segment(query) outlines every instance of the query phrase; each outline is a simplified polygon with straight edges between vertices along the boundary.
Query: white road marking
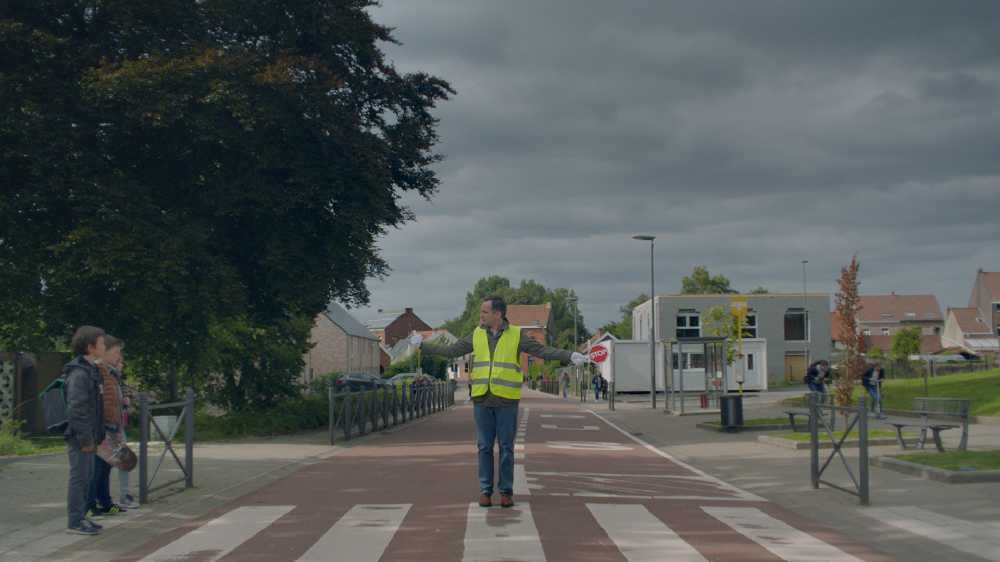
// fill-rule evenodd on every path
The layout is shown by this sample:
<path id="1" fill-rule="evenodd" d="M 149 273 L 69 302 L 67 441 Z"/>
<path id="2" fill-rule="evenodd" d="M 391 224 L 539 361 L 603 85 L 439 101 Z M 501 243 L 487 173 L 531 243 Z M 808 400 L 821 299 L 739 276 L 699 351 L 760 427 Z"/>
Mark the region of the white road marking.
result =
<path id="1" fill-rule="evenodd" d="M 765 548 L 780 558 L 790 562 L 826 562 L 830 561 L 847 562 L 860 562 L 860 560 L 821 540 L 767 514 L 759 509 L 750 507 L 713 507 L 703 506 L 704 511 Z"/>
<path id="2" fill-rule="evenodd" d="M 553 424 L 543 424 L 540 426 L 544 429 L 554 430 L 577 431 L 599 431 L 600 428 L 596 426 L 587 425 L 580 427 L 567 427 L 557 426 Z"/>
<path id="3" fill-rule="evenodd" d="M 567 419 L 583 419 L 587 416 L 579 415 L 557 414 L 541 414 L 540 417 L 544 418 Z"/>
<path id="4" fill-rule="evenodd" d="M 606 451 L 625 451 L 632 450 L 633 447 L 614 442 L 598 442 L 576 441 L 550 441 L 545 443 L 549 448 L 563 449 L 580 450 L 605 452 Z"/>
<path id="5" fill-rule="evenodd" d="M 529 495 L 531 494 L 524 465 L 519 463 L 514 465 L 514 471 L 513 492 L 515 496 L 522 495 Z"/>
<path id="6" fill-rule="evenodd" d="M 945 515 L 913 506 L 867 509 L 858 512 L 875 519 L 919 536 L 933 540 L 964 552 L 991 560 L 1000 560 L 1000 530 L 995 523 L 985 522 L 974 522 Z"/>
<path id="7" fill-rule="evenodd" d="M 196 556 L 201 560 L 212 562 L 217 561 L 292 510 L 295 506 L 243 506 L 228 512 L 177 539 L 144 558 L 141 562 L 165 562 L 191 559 Z"/>
<path id="8" fill-rule="evenodd" d="M 702 562 L 706 560 L 697 550 L 681 538 L 670 528 L 641 505 L 593 504 L 586 504 L 596 520 L 619 549 L 622 555 L 630 562 L 658 562 L 664 560 L 687 562 Z"/>
<path id="9" fill-rule="evenodd" d="M 692 466 L 659 449 L 639 438 L 629 433 L 623 429 L 592 410 L 587 411 L 631 440 L 641 445 L 651 452 L 676 464 L 687 469 L 692 472 L 714 482 L 721 487 L 740 495 L 745 499 L 763 502 L 768 502 L 764 498 L 741 489 L 708 474 L 703 471 Z"/>
<path id="10" fill-rule="evenodd" d="M 303 562 L 378 562 L 412 505 L 408 504 L 360 504 L 354 506 L 309 549 L 298 561 Z"/>
<path id="11" fill-rule="evenodd" d="M 545 562 L 546 558 L 540 540 L 529 503 L 519 503 L 512 508 L 500 511 L 481 508 L 475 503 L 470 503 L 467 515 L 467 522 L 464 546 L 463 562 L 488 562 L 508 560 L 514 560 L 522 562 Z M 486 519 L 492 510 L 495 516 Z"/>

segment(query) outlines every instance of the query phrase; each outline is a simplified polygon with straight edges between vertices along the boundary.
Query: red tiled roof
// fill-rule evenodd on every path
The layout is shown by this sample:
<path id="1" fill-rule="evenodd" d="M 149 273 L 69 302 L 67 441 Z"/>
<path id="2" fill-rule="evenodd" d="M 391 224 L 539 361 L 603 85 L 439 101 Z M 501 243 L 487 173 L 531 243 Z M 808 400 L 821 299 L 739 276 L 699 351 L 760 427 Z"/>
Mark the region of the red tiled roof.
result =
<path id="1" fill-rule="evenodd" d="M 973 308 L 953 308 L 948 311 L 954 315 L 960 329 L 964 334 L 977 333 L 992 333 L 988 325 L 983 322 L 978 313 L 977 309 Z"/>
<path id="2" fill-rule="evenodd" d="M 540 305 L 508 305 L 507 310 L 507 317 L 510 324 L 526 328 L 538 328 L 547 329 L 551 314 L 551 304 L 548 303 Z"/>
<path id="3" fill-rule="evenodd" d="M 893 293 L 888 295 L 867 295 L 859 296 L 862 308 L 859 312 L 859 322 L 894 322 L 917 321 L 942 321 L 941 308 L 936 297 L 932 295 L 902 295 Z"/>

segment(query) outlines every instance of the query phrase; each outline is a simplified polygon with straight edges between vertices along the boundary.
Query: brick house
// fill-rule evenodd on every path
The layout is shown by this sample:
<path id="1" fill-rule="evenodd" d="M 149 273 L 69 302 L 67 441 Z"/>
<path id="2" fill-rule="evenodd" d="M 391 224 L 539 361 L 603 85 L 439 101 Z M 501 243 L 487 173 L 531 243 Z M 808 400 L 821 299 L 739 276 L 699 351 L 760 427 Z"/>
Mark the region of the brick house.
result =
<path id="1" fill-rule="evenodd" d="M 402 313 L 379 310 L 380 316 L 366 322 L 367 328 L 384 344 L 387 349 L 391 349 L 399 340 L 408 337 L 411 333 L 433 330 L 430 326 L 423 321 L 414 313 L 412 308 L 406 307 Z"/>
<path id="2" fill-rule="evenodd" d="M 988 325 L 993 336 L 1000 337 L 1000 272 L 986 272 L 981 269 L 977 271 L 977 276 L 970 296 L 969 307 L 977 310 L 981 319 Z"/>
<path id="3" fill-rule="evenodd" d="M 330 303 L 325 311 L 316 316 L 310 337 L 311 349 L 306 353 L 303 381 L 309 383 L 317 376 L 334 372 L 359 372 L 377 375 L 381 373 L 379 339 L 337 303 Z"/>
<path id="4" fill-rule="evenodd" d="M 989 355 L 995 356 L 1000 355 L 1000 272 L 987 272 L 979 269 L 970 296 L 968 308 L 953 308 L 948 310 L 943 337 L 943 345 L 959 348 L 970 354 L 982 356 Z"/>
<path id="5" fill-rule="evenodd" d="M 877 347 L 884 352 L 890 352 L 892 347 L 892 336 L 904 329 L 914 327 L 920 329 L 920 354 L 932 354 L 942 350 L 941 335 L 945 324 L 937 297 L 929 294 L 903 295 L 893 292 L 887 295 L 860 295 L 861 309 L 858 314 L 857 325 L 864 339 L 865 350 L 871 350 Z M 839 325 L 839 316 L 835 312 L 830 318 L 835 324 L 832 330 L 835 344 L 842 340 L 843 328 Z"/>
<path id="6" fill-rule="evenodd" d="M 510 324 L 521 327 L 521 338 L 530 338 L 544 345 L 548 345 L 551 339 L 550 329 L 552 318 L 552 310 L 550 302 L 539 305 L 508 305 L 507 318 Z M 520 360 L 521 368 L 526 378 L 529 372 L 529 367 L 532 363 L 540 360 L 522 353 Z"/>

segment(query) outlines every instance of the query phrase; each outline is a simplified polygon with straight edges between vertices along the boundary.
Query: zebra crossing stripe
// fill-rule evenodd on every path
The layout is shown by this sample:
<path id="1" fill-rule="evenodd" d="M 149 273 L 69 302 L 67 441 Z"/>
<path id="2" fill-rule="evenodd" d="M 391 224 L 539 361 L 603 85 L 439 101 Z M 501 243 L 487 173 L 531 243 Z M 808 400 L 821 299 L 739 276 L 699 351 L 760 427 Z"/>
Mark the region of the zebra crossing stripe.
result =
<path id="1" fill-rule="evenodd" d="M 413 504 L 360 504 L 354 506 L 305 553 L 297 561 L 302 562 L 377 562 L 383 555 L 388 545 Z"/>
<path id="2" fill-rule="evenodd" d="M 826 562 L 830 561 L 845 562 L 861 562 L 859 559 L 844 552 L 755 508 L 713 507 L 704 506 L 702 510 L 768 550 L 780 558 L 789 562 Z"/>
<path id="3" fill-rule="evenodd" d="M 529 503 L 519 503 L 513 508 L 501 510 L 485 509 L 472 502 L 468 507 L 463 562 L 491 562 L 501 560 L 515 560 L 521 562 L 547 562 Z"/>
<path id="4" fill-rule="evenodd" d="M 865 515 L 908 532 L 933 540 L 960 551 L 991 560 L 1000 560 L 1000 531 L 995 524 L 972 522 L 912 506 L 903 507 L 869 508 L 860 511 Z"/>
<path id="5" fill-rule="evenodd" d="M 587 503 L 587 507 L 597 522 L 605 531 L 629 562 L 652 562 L 666 560 L 685 562 L 702 562 L 706 560 L 699 552 L 648 510 L 645 506 L 637 504 L 611 504 Z"/>
<path id="6" fill-rule="evenodd" d="M 161 562 L 196 559 L 200 561 L 215 562 L 292 510 L 295 506 L 245 506 L 233 510 L 207 523 L 172 542 L 144 558 L 140 562 Z"/>

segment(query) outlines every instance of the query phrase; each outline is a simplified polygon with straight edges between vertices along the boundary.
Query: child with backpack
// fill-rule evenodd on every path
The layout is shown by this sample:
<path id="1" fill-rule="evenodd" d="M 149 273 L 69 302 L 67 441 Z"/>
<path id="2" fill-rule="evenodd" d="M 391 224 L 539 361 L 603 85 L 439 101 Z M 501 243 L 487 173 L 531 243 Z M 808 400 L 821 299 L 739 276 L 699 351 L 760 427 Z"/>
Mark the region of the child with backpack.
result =
<path id="1" fill-rule="evenodd" d="M 50 425 L 50 429 L 55 429 L 60 425 L 64 425 L 63 434 L 66 442 L 70 469 L 67 506 L 68 514 L 68 533 L 84 535 L 97 535 L 102 527 L 86 517 L 88 495 L 93 475 L 96 448 L 105 438 L 101 378 L 97 365 L 105 354 L 105 333 L 101 328 L 90 326 L 81 326 L 74 333 L 71 344 L 75 358 L 64 366 L 63 373 L 65 404 L 65 420 L 63 424 Z"/>

